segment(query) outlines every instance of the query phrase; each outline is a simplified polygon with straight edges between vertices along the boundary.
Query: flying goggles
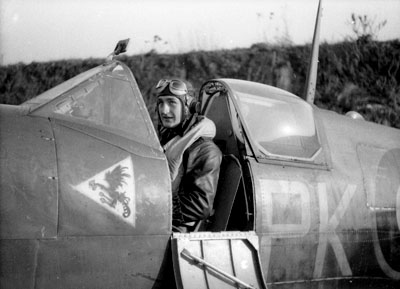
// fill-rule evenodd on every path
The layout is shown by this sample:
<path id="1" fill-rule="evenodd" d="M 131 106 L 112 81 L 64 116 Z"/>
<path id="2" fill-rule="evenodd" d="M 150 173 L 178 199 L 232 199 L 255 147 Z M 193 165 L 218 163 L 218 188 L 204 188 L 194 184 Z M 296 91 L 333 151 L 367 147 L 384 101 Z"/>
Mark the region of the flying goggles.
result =
<path id="1" fill-rule="evenodd" d="M 170 92 L 177 96 L 181 96 L 187 94 L 188 92 L 187 86 L 186 85 L 183 81 L 174 79 L 172 80 L 165 79 L 161 79 L 156 86 L 156 88 L 159 93 L 162 91 L 169 85 L 169 88 Z"/>

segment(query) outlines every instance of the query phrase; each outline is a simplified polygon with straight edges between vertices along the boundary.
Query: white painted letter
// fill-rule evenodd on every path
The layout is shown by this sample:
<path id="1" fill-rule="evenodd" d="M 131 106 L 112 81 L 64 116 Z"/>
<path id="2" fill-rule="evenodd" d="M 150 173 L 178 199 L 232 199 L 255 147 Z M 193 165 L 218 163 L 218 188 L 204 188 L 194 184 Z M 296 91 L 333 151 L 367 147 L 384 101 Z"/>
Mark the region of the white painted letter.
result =
<path id="1" fill-rule="evenodd" d="M 318 183 L 318 189 L 320 212 L 320 219 L 319 240 L 313 277 L 318 278 L 322 277 L 322 271 L 328 242 L 331 244 L 338 262 L 338 264 L 343 276 L 351 276 L 352 272 L 340 240 L 335 231 L 349 204 L 356 191 L 356 185 L 348 185 L 334 213 L 330 219 L 328 215 L 328 197 L 325 183 Z"/>

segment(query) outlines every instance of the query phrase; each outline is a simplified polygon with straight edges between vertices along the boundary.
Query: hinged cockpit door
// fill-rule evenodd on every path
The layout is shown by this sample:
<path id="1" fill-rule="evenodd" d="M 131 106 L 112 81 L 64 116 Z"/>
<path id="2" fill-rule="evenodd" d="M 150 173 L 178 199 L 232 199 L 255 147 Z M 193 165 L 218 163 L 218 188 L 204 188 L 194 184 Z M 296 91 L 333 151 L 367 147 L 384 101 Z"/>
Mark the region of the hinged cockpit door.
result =
<path id="1" fill-rule="evenodd" d="M 178 233 L 174 233 L 172 237 L 172 249 L 174 270 L 177 288 L 182 289 L 194 288 L 198 289 L 207 288 L 215 288 L 219 289 L 230 288 L 266 288 L 261 268 L 261 264 L 259 258 L 259 247 L 258 236 L 253 232 L 224 232 L 218 233 L 200 232 L 186 234 Z"/>

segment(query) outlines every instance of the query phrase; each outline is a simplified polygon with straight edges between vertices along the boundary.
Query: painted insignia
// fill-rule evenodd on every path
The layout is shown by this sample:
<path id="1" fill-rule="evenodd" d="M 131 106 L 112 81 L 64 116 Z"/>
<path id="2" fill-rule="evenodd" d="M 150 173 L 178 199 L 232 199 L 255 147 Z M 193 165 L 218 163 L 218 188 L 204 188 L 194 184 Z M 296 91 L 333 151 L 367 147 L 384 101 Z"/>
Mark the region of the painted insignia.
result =
<path id="1" fill-rule="evenodd" d="M 134 173 L 132 160 L 130 156 L 101 171 L 97 172 L 92 176 L 77 185 L 72 187 L 77 191 L 106 210 L 135 228 L 136 216 L 136 198 Z"/>
<path id="2" fill-rule="evenodd" d="M 131 176 L 124 172 L 128 168 L 118 165 L 111 171 L 109 171 L 105 174 L 104 181 L 108 183 L 108 187 L 100 183 L 96 183 L 94 179 L 89 181 L 89 187 L 94 191 L 99 187 L 101 191 L 99 192 L 100 200 L 101 202 L 106 204 L 115 209 L 117 202 L 121 202 L 124 211 L 122 216 L 126 218 L 130 216 L 131 212 L 129 206 L 130 198 L 126 196 L 126 192 L 119 192 L 118 189 L 123 187 L 123 184 L 126 184 L 125 178 L 129 178 Z"/>

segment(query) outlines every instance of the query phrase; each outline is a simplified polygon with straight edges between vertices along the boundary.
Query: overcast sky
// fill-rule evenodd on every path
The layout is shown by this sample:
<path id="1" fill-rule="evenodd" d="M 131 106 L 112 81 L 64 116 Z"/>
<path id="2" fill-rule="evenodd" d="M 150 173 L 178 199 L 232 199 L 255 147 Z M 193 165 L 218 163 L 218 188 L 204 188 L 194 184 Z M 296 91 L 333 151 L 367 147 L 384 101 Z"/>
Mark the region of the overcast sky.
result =
<path id="1" fill-rule="evenodd" d="M 284 42 L 288 39 L 296 44 L 311 43 L 318 0 L 203 0 L 199 1 L 179 0 L 172 1 L 160 0 L 0 0 L 0 60 L 4 65 L 19 62 L 45 61 L 74 58 L 105 57 L 111 52 L 119 39 L 131 38 L 127 54 L 131 55 L 150 51 L 152 49 L 164 53 L 177 53 L 200 49 L 205 50 L 240 47 L 249 47 L 252 43 L 262 42 L 275 43 Z M 376 28 L 380 22 L 387 20 L 387 24 L 377 34 L 380 40 L 400 38 L 400 0 L 324 0 L 321 33 L 321 39 L 330 42 L 342 41 L 344 37 L 353 36 L 350 23 L 351 12 L 360 15 L 367 15 Z M 162 39 L 154 39 L 155 34 Z"/>

